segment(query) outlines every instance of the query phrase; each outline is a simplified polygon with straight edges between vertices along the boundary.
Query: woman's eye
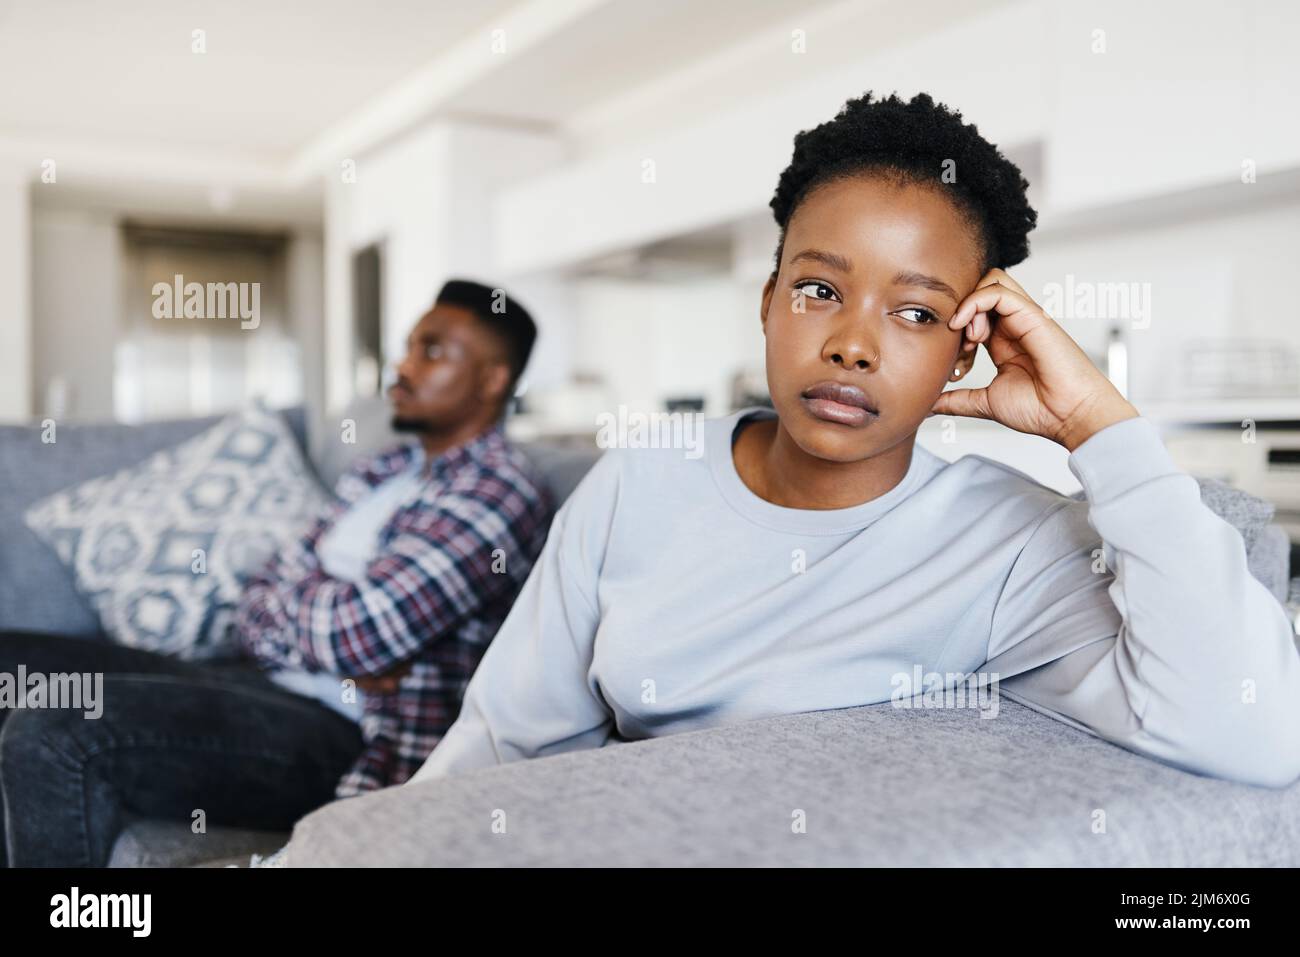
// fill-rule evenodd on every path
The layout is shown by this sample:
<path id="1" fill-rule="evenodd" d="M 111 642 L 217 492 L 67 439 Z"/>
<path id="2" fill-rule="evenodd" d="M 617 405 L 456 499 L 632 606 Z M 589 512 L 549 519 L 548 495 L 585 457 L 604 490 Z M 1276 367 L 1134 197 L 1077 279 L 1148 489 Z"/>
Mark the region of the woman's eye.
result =
<path id="1" fill-rule="evenodd" d="M 426 358 L 432 360 L 442 358 L 443 354 L 443 348 L 439 345 L 429 345 L 425 351 Z"/>
<path id="2" fill-rule="evenodd" d="M 806 281 L 795 285 L 796 293 L 808 298 L 820 300 L 832 300 L 836 298 L 835 290 L 827 284 L 819 281 Z"/>
<path id="3" fill-rule="evenodd" d="M 918 314 L 921 318 L 918 320 L 910 320 L 918 324 L 926 324 L 938 321 L 938 317 L 932 312 L 926 309 L 915 307 L 909 307 L 899 312 Z"/>

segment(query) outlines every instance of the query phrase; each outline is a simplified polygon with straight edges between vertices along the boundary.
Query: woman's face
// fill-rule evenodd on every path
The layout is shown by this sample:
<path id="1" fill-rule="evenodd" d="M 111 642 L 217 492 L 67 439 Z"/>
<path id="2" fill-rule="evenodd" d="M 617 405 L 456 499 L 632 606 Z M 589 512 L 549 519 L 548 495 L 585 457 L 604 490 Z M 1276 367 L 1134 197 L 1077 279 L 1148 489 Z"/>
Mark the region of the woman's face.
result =
<path id="1" fill-rule="evenodd" d="M 872 457 L 913 435 L 958 367 L 967 372 L 975 354 L 961 351 L 964 332 L 948 329 L 946 322 L 982 277 L 974 234 L 951 202 L 934 188 L 900 185 L 878 177 L 858 176 L 824 184 L 806 197 L 788 223 L 778 272 L 764 287 L 762 307 L 768 386 L 782 426 L 806 453 L 829 461 L 850 462 Z"/>

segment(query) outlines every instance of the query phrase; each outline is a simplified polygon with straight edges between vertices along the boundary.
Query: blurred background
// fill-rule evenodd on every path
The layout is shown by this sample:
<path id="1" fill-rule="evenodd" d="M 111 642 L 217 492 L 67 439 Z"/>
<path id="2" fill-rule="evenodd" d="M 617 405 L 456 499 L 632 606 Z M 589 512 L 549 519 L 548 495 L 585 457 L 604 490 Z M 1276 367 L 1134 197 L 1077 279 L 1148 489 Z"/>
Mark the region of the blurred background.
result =
<path id="1" fill-rule="evenodd" d="M 925 92 L 959 110 L 1025 171 L 1040 218 L 1029 260 L 1012 272 L 1160 428 L 1182 465 L 1266 496 L 1300 541 L 1300 326 L 1290 305 L 1300 248 L 1300 6 L 1289 2 L 977 0 L 554 0 L 249 2 L 12 0 L 0 5 L 0 421 L 151 420 L 213 415 L 261 395 L 277 405 L 305 405 L 318 442 L 357 401 L 377 395 L 410 327 L 448 276 L 464 276 L 506 288 L 530 308 L 543 331 L 510 423 L 511 434 L 592 440 L 599 411 L 693 409 L 712 415 L 767 399 L 758 306 L 777 238 L 767 205 L 796 133 L 831 117 L 851 95 Z M 1066 492 L 1078 490 L 1060 447 L 986 423 L 935 419 L 922 427 L 921 442 L 946 458 L 973 453 L 999 458 Z M 180 274 L 186 282 L 257 283 L 261 292 L 258 326 L 226 320 L 158 317 L 155 286 Z M 968 385 L 985 385 L 995 371 L 983 351 Z"/>

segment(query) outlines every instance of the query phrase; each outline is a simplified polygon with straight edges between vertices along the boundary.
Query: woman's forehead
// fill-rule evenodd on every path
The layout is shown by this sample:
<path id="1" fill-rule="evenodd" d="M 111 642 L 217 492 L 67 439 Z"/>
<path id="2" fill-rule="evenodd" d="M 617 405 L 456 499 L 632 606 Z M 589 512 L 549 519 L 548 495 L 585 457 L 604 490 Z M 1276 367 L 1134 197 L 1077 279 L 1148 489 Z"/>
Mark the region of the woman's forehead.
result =
<path id="1" fill-rule="evenodd" d="M 849 260 L 856 267 L 886 263 L 920 271 L 958 276 L 979 271 L 979 254 L 973 230 L 954 203 L 935 188 L 910 184 L 900 185 L 873 177 L 854 177 L 830 182 L 812 191 L 797 208 L 786 231 L 783 258 L 788 262 L 805 248 L 821 249 Z"/>

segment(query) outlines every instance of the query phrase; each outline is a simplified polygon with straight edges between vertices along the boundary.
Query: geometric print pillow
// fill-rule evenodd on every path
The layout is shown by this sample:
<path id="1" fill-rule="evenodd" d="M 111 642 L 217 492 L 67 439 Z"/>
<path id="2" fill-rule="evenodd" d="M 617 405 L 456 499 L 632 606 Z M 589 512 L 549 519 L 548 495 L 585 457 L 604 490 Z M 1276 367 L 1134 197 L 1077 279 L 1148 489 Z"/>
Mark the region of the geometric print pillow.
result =
<path id="1" fill-rule="evenodd" d="M 236 652 L 229 628 L 244 580 L 275 553 L 303 534 L 328 500 L 304 460 L 297 442 L 280 415 L 258 404 L 226 417 L 211 429 L 132 467 L 67 488 L 35 503 L 24 514 L 27 525 L 55 551 L 98 616 L 105 633 L 121 644 L 187 659 L 223 658 Z"/>

